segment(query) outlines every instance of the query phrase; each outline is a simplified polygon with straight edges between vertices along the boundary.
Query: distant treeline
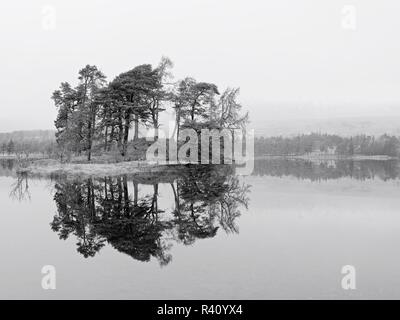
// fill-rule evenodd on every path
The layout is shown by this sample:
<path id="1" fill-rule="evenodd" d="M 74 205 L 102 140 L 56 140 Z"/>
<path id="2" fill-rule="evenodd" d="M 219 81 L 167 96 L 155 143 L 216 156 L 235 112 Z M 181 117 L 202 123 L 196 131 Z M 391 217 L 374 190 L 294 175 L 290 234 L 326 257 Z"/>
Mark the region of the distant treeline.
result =
<path id="1" fill-rule="evenodd" d="M 0 143 L 8 142 L 8 141 L 12 140 L 16 142 L 27 141 L 46 141 L 46 140 L 50 141 L 54 141 L 55 139 L 55 130 L 18 130 L 20 131 L 4 132 L 0 133 Z"/>
<path id="2" fill-rule="evenodd" d="M 55 131 L 51 130 L 31 130 L 27 131 L 17 131 L 6 133 L 0 133 L 0 151 L 2 155 L 24 156 L 28 156 L 32 154 L 40 154 L 50 156 L 54 154 L 56 148 L 55 135 Z"/>
<path id="3" fill-rule="evenodd" d="M 186 127 L 195 128 L 236 128 L 247 121 L 247 114 L 240 115 L 241 106 L 236 100 L 239 90 L 227 88 L 221 95 L 215 83 L 200 82 L 188 77 L 179 81 L 171 82 L 171 74 L 172 62 L 167 58 L 162 58 L 159 64 L 155 67 L 149 64 L 143 64 L 119 75 L 110 82 L 106 82 L 106 76 L 95 66 L 88 65 L 79 71 L 77 86 L 73 86 L 66 82 L 61 83 L 60 88 L 54 92 L 52 97 L 58 110 L 57 118 L 55 124 L 57 130 L 56 137 L 60 153 L 68 156 L 85 154 L 90 162 L 93 153 L 116 152 L 125 158 L 128 153 L 131 129 L 133 127 L 133 141 L 139 141 L 139 126 L 146 127 L 154 129 L 154 138 L 157 139 L 160 125 L 159 115 L 168 108 L 175 112 L 176 118 L 175 133 L 179 137 L 180 128 Z"/>
<path id="4" fill-rule="evenodd" d="M 333 154 L 341 156 L 366 155 L 367 156 L 384 155 L 397 158 L 400 154 L 400 139 L 394 136 L 384 135 L 378 137 L 363 135 L 359 135 L 352 137 L 343 137 L 336 135 L 313 133 L 300 135 L 293 137 L 257 137 L 255 140 L 255 155 L 262 155 L 286 156 L 295 155 L 322 154 Z"/>

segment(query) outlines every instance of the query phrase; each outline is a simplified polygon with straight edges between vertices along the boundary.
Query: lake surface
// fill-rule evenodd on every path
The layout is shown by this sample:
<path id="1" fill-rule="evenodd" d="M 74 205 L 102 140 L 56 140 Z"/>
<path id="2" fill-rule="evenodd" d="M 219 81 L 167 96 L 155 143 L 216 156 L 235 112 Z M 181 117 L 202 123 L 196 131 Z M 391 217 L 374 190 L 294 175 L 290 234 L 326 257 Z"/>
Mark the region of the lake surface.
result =
<path id="1" fill-rule="evenodd" d="M 15 175 L 12 161 L 2 161 L 0 168 L 0 231 L 1 237 L 0 298 L 69 299 L 91 298 L 96 299 L 317 299 L 400 298 L 400 164 L 395 161 L 317 161 L 256 159 L 253 176 L 239 177 L 226 167 L 188 167 L 176 176 L 121 177 L 79 180 L 57 177 L 41 179 Z M 341 284 L 343 276 L 341 268 L 350 264 L 356 268 L 356 290 L 343 290 Z M 47 264 L 56 268 L 56 290 L 43 290 L 41 284 L 43 275 L 41 270 Z"/>

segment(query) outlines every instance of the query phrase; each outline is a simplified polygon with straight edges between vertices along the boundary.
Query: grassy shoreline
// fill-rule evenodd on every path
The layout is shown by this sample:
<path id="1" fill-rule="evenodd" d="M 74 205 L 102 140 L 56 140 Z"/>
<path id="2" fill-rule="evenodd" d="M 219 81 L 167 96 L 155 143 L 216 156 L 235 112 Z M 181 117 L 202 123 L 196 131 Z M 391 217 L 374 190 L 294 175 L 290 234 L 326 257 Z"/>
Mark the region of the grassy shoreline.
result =
<path id="1" fill-rule="evenodd" d="M 80 177 L 116 176 L 125 174 L 129 174 L 162 172 L 168 170 L 168 166 L 166 165 L 153 164 L 143 161 L 129 161 L 113 163 L 62 163 L 59 161 L 51 159 L 43 159 L 34 161 L 17 169 L 17 173 L 28 174 L 38 176 L 64 175 Z"/>
<path id="2" fill-rule="evenodd" d="M 142 160 L 128 161 L 112 163 L 61 163 L 60 161 L 52 159 L 43 159 L 22 164 L 16 169 L 17 174 L 26 174 L 35 177 L 62 177 L 74 179 L 79 178 L 96 178 L 118 176 L 122 175 L 148 177 L 152 179 L 156 178 L 161 179 L 168 180 L 179 175 L 188 168 L 195 165 L 191 164 L 167 163 L 152 163 Z M 227 165 L 221 164 L 216 166 L 223 170 L 227 170 L 232 165 Z"/>

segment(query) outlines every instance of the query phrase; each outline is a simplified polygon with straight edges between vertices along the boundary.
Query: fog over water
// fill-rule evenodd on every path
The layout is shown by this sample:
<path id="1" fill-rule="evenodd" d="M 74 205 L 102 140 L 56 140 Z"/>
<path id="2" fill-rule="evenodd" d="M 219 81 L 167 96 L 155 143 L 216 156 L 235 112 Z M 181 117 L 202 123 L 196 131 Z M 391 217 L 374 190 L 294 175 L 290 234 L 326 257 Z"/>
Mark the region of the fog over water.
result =
<path id="1" fill-rule="evenodd" d="M 397 14 L 400 3 L 394 0 L 358 0 L 351 3 L 355 9 L 355 30 L 343 28 L 345 2 L 339 1 L 327 3 L 313 0 L 283 1 L 242 1 L 193 1 L 186 3 L 176 0 L 166 2 L 158 0 L 142 2 L 118 0 L 114 1 L 64 1 L 54 0 L 46 2 L 22 0 L 17 2 L 7 1 L 2 3 L 0 34 L 4 48 L 0 65 L 2 73 L 0 103 L 6 111 L 0 115 L 0 131 L 27 129 L 52 129 L 56 111 L 49 97 L 61 81 L 73 81 L 78 70 L 87 64 L 96 64 L 112 80 L 116 75 L 141 63 L 157 64 L 162 55 L 168 56 L 175 62 L 174 73 L 176 80 L 191 76 L 201 81 L 215 82 L 222 89 L 226 87 L 241 87 L 241 100 L 251 114 L 252 121 L 261 122 L 277 117 L 283 119 L 312 118 L 316 116 L 324 118 L 358 116 L 374 117 L 378 115 L 399 116 L 399 65 L 400 45 L 397 40 L 400 24 Z M 47 29 L 45 24 L 48 12 L 55 12 L 55 24 Z"/>

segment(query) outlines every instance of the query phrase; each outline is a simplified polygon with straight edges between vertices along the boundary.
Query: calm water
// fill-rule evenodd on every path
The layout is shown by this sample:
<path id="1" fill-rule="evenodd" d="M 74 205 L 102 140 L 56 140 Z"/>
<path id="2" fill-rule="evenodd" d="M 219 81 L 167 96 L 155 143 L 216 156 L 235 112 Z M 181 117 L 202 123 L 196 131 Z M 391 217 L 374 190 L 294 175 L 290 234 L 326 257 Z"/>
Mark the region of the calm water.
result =
<path id="1" fill-rule="evenodd" d="M 38 179 L 15 175 L 12 161 L 0 163 L 1 235 L 0 298 L 32 298 L 191 299 L 350 298 L 400 298 L 400 166 L 396 161 L 345 161 L 313 162 L 296 160 L 256 160 L 253 176 L 237 177 L 229 168 L 187 168 L 178 174 L 166 176 L 138 177 L 105 177 L 101 179 L 72 180 L 64 178 Z M 355 265 L 357 290 L 346 291 L 341 288 L 341 267 Z M 41 269 L 45 264 L 56 267 L 57 290 L 43 290 Z"/>

